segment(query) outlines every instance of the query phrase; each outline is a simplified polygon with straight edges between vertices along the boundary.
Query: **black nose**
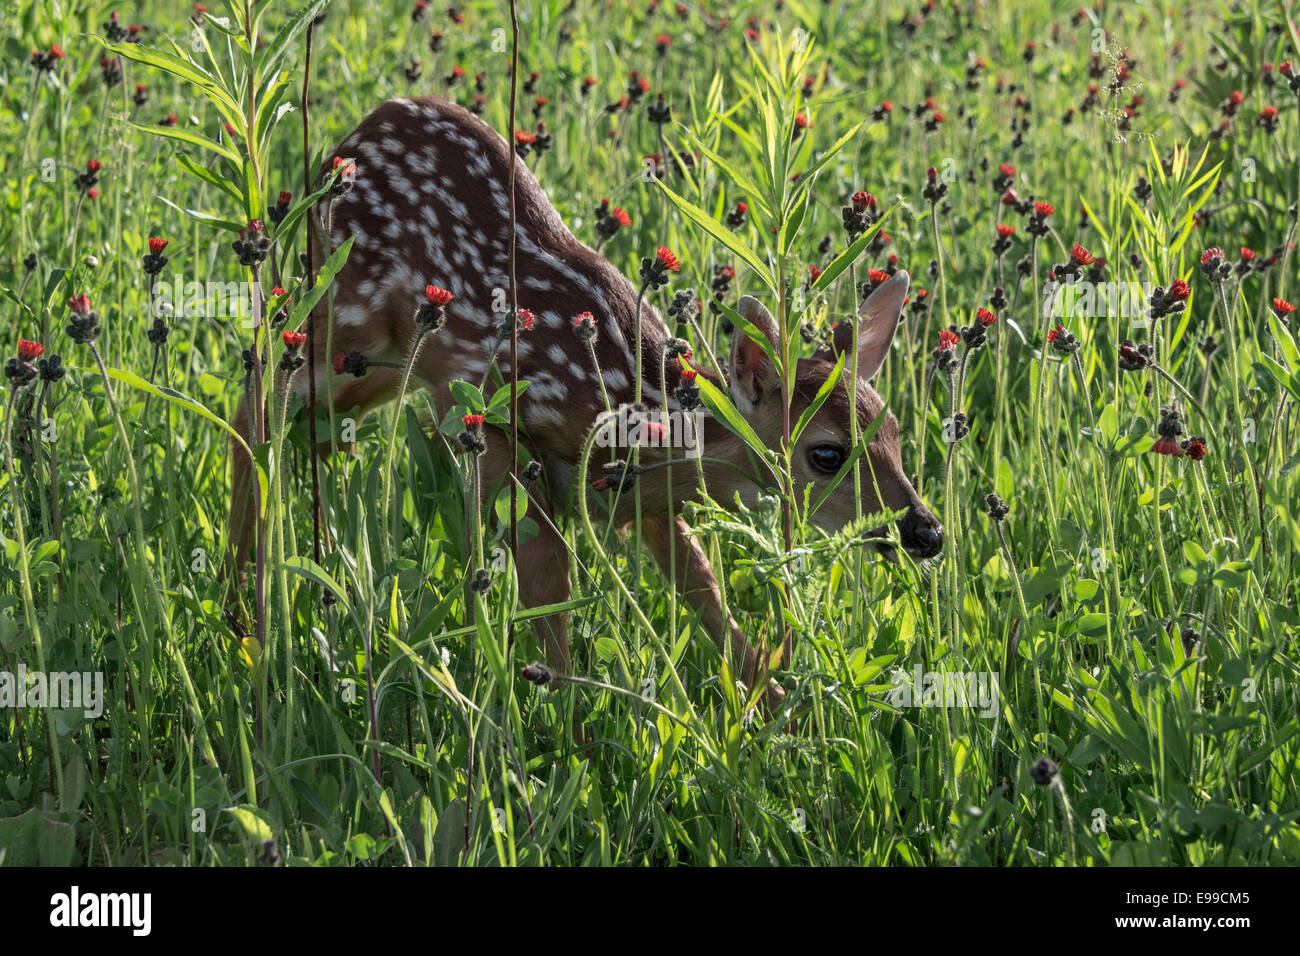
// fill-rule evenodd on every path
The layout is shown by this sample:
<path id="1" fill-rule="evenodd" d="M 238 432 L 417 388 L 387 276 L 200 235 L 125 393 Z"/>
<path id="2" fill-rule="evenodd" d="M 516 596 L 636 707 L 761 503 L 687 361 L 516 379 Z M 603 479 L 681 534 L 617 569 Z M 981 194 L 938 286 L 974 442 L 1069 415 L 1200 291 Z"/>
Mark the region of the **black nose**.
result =
<path id="1" fill-rule="evenodd" d="M 933 515 L 909 512 L 900 523 L 900 539 L 908 552 L 918 558 L 930 558 L 941 552 L 943 544 L 943 532 L 941 526 Z"/>

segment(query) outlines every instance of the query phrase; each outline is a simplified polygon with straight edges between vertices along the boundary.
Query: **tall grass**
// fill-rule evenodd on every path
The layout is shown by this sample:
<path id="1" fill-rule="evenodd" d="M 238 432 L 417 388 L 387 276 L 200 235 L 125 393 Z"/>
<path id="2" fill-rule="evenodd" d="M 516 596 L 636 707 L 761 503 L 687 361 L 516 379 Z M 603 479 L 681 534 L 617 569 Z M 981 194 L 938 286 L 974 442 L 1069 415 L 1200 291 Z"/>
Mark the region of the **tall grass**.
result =
<path id="1" fill-rule="evenodd" d="M 305 216 L 327 214 L 337 172 L 309 196 L 298 185 L 369 107 L 394 94 L 437 93 L 470 104 L 482 69 L 486 120 L 509 126 L 508 6 L 470 1 L 461 24 L 397 0 L 281 5 L 238 0 L 191 21 L 166 4 L 143 4 L 143 43 L 111 38 L 110 3 L 40 4 L 0 17 L 5 218 L 0 273 L 6 362 L 24 338 L 61 357 L 67 376 L 4 381 L 0 490 L 0 670 L 102 671 L 105 712 L 92 720 L 76 709 L 0 707 L 0 858 L 8 862 L 481 865 L 694 863 L 1099 865 L 1295 863 L 1300 856 L 1297 693 L 1296 434 L 1300 349 L 1272 301 L 1294 295 L 1297 97 L 1276 69 L 1268 86 L 1259 65 L 1300 59 L 1300 42 L 1272 2 L 1166 18 L 1129 2 L 1055 21 L 1047 8 L 991 3 L 973 21 L 941 6 L 917 23 L 843 4 L 729 4 L 729 25 L 693 6 L 520 5 L 520 128 L 545 121 L 550 149 L 525 157 L 578 237 L 597 243 L 590 212 L 604 195 L 633 216 L 601 249 L 628 274 L 658 244 L 683 262 L 668 291 L 710 289 L 717 264 L 736 268 L 724 297 L 681 325 L 700 356 L 726 356 L 739 293 L 767 301 L 781 333 L 774 356 L 788 398 L 795 359 L 855 310 L 867 271 L 907 267 L 918 287 L 877 387 L 903 426 L 903 463 L 947 532 L 936 561 L 877 560 L 864 533 L 881 519 L 867 514 L 832 536 L 817 531 L 791 465 L 801 421 L 787 419 L 780 447 L 751 449 L 769 493 L 753 508 L 707 498 L 679 507 L 718 570 L 724 600 L 788 693 L 774 714 L 750 688 L 595 500 L 576 499 L 560 517 L 575 589 L 565 605 L 523 609 L 507 544 L 539 530 L 516 511 L 519 486 L 493 488 L 477 509 L 478 470 L 456 441 L 467 412 L 508 427 L 511 387 L 500 377 L 456 384 L 456 408 L 435 410 L 420 393 L 344 432 L 356 409 L 320 408 L 312 424 L 287 386 L 283 330 L 299 328 L 350 252 L 302 268 Z M 1157 318 L 1097 311 L 1050 277 L 1077 243 L 1104 261 L 1104 282 L 1191 283 L 1184 307 Z M 226 618 L 222 577 L 231 436 L 257 460 L 258 559 L 241 593 L 244 617 Z M 166 343 L 148 340 L 157 285 L 174 279 L 246 282 L 254 293 L 251 317 L 165 315 Z M 919 672 L 995 675 L 1000 693 L 989 710 L 900 695 L 899 678 Z M 568 611 L 575 673 L 549 691 L 533 685 L 534 618 Z M 1008 298 L 979 348 L 958 337 L 953 376 L 938 367 L 938 331 L 971 326 L 998 286 Z M 1204 461 L 1153 452 L 1162 407 L 1177 399 L 1186 438 L 1206 436 Z M 859 188 L 879 196 L 883 218 L 858 240 L 843 233 L 841 210 Z M 1043 236 L 991 186 L 1000 163 L 1013 163 L 1019 203 L 1051 202 Z M 94 346 L 71 341 L 66 299 L 87 294 L 103 324 Z M 242 267 L 230 244 L 252 219 L 265 223 L 269 255 Z M 308 158 L 299 110 L 306 28 L 322 12 L 313 35 Z M 317 437 L 340 446 L 320 472 L 321 536 L 315 533 L 310 450 Z M 155 280 L 139 268 L 150 236 L 169 238 L 167 266 Z M 1147 368 L 1124 372 L 1117 353 L 1125 339 L 1154 348 Z M 641 105 L 607 111 L 626 92 L 628 68 L 652 81 Z M 702 388 L 712 415 L 746 431 L 725 392 Z M 1211 280 L 1198 263 L 1206 246 L 1223 247 L 1230 275 Z M 229 419 L 245 391 L 260 411 L 243 434 Z M 68 55 L 37 73 L 26 56 L 56 42 Z M 877 481 L 863 456 L 838 476 L 859 488 Z M 91 158 L 102 162 L 95 199 L 75 180 Z M 660 91 L 674 114 L 661 128 L 645 116 Z M 1009 252 L 992 253 L 997 221 L 1017 228 Z M 1245 94 L 1226 135 L 1216 135 L 1232 90 Z M 948 193 L 932 205 L 922 195 L 931 165 Z M 106 85 L 99 57 L 120 60 L 121 83 Z M 1277 134 L 1255 121 L 1266 104 L 1279 107 Z M 751 208 L 743 226 L 724 224 L 738 200 Z M 492 570 L 486 592 L 466 586 L 479 567 Z M 647 153 L 662 155 L 659 177 L 641 175 Z"/>

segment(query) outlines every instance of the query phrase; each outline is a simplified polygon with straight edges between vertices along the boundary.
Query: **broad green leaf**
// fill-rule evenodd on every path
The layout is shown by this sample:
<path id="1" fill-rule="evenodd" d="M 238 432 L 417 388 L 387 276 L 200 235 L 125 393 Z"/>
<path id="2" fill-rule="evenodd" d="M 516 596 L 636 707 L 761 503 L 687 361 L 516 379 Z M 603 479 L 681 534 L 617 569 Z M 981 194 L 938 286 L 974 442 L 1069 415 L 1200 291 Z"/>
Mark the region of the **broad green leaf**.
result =
<path id="1" fill-rule="evenodd" d="M 710 382 L 700 376 L 696 381 L 701 393 L 701 398 L 712 414 L 728 429 L 740 437 L 758 457 L 760 457 L 776 477 L 777 473 L 772 463 L 772 454 L 732 403 L 729 397 Z"/>
<path id="2" fill-rule="evenodd" d="M 843 381 L 842 374 L 847 353 L 840 353 L 834 369 L 822 385 L 813 401 L 800 416 L 792 432 L 791 440 L 792 444 L 797 444 L 798 440 L 804 429 L 829 397 L 834 388 Z M 849 383 L 845 383 L 845 387 L 849 387 Z"/>
<path id="3" fill-rule="evenodd" d="M 312 288 L 295 304 L 289 324 L 291 328 L 297 328 L 324 294 L 335 276 L 345 263 L 355 238 L 355 234 L 348 237 L 330 257 L 320 271 Z"/>
<path id="4" fill-rule="evenodd" d="M 812 285 L 812 292 L 817 293 L 825 290 L 861 255 L 889 216 L 898 206 L 902 199 L 899 199 L 865 232 L 860 236 L 831 262 Z"/>
<path id="5" fill-rule="evenodd" d="M 777 294 L 776 283 L 769 268 L 758 256 L 720 223 L 694 204 L 676 193 L 661 180 L 655 181 L 678 209 L 717 240 L 746 262 L 773 295 Z"/>

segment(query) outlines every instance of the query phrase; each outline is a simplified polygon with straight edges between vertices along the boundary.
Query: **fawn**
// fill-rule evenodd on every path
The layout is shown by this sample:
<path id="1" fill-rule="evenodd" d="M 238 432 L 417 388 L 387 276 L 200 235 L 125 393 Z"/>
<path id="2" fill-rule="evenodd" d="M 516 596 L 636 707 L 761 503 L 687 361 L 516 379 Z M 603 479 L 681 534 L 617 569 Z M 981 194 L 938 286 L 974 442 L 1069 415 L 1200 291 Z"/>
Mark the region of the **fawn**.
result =
<path id="1" fill-rule="evenodd" d="M 402 366 L 414 337 L 416 313 L 431 283 L 452 293 L 442 328 L 426 337 L 412 372 L 412 387 L 429 389 L 441 414 L 453 404 L 448 385 L 454 378 L 477 382 L 493 360 L 506 380 L 511 374 L 508 342 L 493 355 L 498 319 L 492 305 L 507 286 L 509 148 L 506 141 L 473 113 L 439 98 L 390 100 L 372 111 L 334 153 L 356 163 L 354 186 L 333 204 L 328 242 L 318 219 L 312 242 L 327 255 L 351 234 L 357 239 L 335 282 L 331 356 L 325 355 L 327 313 L 322 302 L 309 320 L 322 322 L 316 341 L 317 402 L 328 402 L 326 364 L 355 351 L 372 361 Z M 518 336 L 519 379 L 530 384 L 519 396 L 521 465 L 534 457 L 544 468 L 528 508 L 541 532 L 520 544 L 515 558 L 521 601 L 529 607 L 566 601 L 570 590 L 567 547 L 548 518 L 569 497 L 582 444 L 606 406 L 587 345 L 574 334 L 574 317 L 589 311 L 598 325 L 594 346 L 610 406 L 633 404 L 638 291 L 617 268 L 568 232 L 526 164 L 517 162 L 517 304 L 534 314 L 536 326 Z M 858 380 L 852 397 L 837 387 L 801 435 L 793 457 L 797 493 L 832 479 L 850 452 L 850 416 L 857 415 L 860 430 L 885 413 L 863 459 L 862 512 L 907 509 L 898 523 L 899 542 L 921 559 L 940 552 L 943 530 L 903 474 L 897 424 L 870 383 L 890 350 L 910 281 L 905 271 L 875 288 L 860 308 Z M 727 639 L 747 685 L 766 669 L 734 620 L 725 615 L 710 562 L 682 519 L 670 517 L 670 505 L 691 498 L 699 488 L 695 466 L 670 468 L 673 502 L 662 474 L 641 484 L 642 536 L 666 575 L 675 566 L 675 586 L 721 649 Z M 738 409 L 768 447 L 779 447 L 785 411 L 777 369 L 763 350 L 737 327 L 729 356 L 730 382 L 702 368 L 696 374 L 729 391 Z M 741 439 L 708 417 L 699 438 L 707 458 L 732 462 L 742 470 L 703 463 L 708 492 L 718 502 L 755 501 L 762 489 L 746 476 L 750 463 Z M 334 374 L 334 406 L 366 413 L 396 397 L 401 373 L 383 364 L 357 376 Z M 249 460 L 232 442 L 233 478 L 229 557 L 236 570 L 247 560 L 253 535 Z M 790 420 L 811 405 L 841 352 L 851 349 L 853 329 L 841 322 L 831 345 L 798 362 Z M 661 407 L 660 362 L 669 331 L 657 310 L 641 302 L 643 398 L 651 408 Z M 565 615 L 539 619 L 536 627 L 551 669 L 568 674 L 571 663 Z M 481 462 L 482 488 L 488 489 L 511 468 L 509 434 L 489 426 Z M 813 518 L 832 531 L 853 520 L 856 512 L 852 479 L 843 481 Z M 767 308 L 746 295 L 738 310 L 777 347 L 779 331 Z M 681 381 L 681 364 L 670 362 L 666 374 L 668 408 L 680 408 L 673 393 Z M 291 388 L 306 397 L 309 377 L 305 368 L 293 376 Z M 631 494 L 622 493 L 616 521 L 631 520 Z M 247 434 L 249 410 L 241 403 L 234 426 Z"/>

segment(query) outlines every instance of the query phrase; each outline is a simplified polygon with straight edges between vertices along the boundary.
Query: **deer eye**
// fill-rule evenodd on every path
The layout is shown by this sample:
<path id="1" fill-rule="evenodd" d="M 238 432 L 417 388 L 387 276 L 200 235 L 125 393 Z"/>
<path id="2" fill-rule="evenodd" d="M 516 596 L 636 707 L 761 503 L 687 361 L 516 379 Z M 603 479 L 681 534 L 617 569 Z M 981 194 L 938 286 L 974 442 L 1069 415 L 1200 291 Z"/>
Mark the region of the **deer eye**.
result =
<path id="1" fill-rule="evenodd" d="M 810 464 L 815 470 L 832 475 L 836 474 L 843 464 L 845 459 L 845 454 L 843 449 L 836 445 L 830 444 L 823 444 L 812 447 L 808 452 L 808 459 Z"/>

